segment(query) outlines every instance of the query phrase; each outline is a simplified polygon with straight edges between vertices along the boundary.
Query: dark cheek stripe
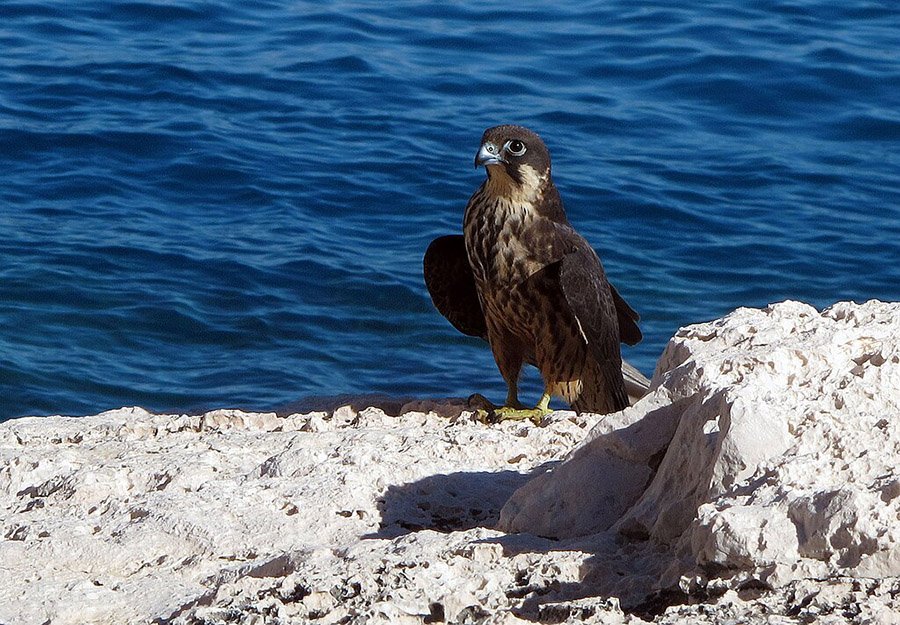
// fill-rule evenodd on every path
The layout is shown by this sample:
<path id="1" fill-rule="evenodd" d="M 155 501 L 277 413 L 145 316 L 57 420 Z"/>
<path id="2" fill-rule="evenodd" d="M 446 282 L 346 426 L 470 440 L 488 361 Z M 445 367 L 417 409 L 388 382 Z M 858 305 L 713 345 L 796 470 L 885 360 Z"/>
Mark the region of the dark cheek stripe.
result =
<path id="1" fill-rule="evenodd" d="M 521 185 L 523 179 L 517 167 L 511 164 L 506 164 L 505 169 L 510 178 L 518 185 Z"/>

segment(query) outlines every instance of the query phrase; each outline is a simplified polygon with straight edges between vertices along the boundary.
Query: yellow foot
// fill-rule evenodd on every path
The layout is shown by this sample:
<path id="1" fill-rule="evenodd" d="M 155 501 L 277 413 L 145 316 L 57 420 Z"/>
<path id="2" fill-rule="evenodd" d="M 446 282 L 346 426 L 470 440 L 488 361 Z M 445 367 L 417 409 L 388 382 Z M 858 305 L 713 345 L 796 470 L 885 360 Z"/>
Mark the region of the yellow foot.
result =
<path id="1" fill-rule="evenodd" d="M 492 415 L 494 422 L 498 422 L 506 420 L 531 420 L 535 425 L 539 426 L 545 417 L 553 411 L 545 408 L 537 407 L 530 409 L 503 406 L 495 409 Z"/>
<path id="2" fill-rule="evenodd" d="M 474 409 L 475 418 L 486 424 L 494 424 L 506 420 L 530 420 L 539 427 L 545 417 L 553 411 L 548 408 L 549 398 L 545 401 L 542 399 L 534 409 L 525 408 L 518 402 L 512 406 L 496 406 L 480 394 L 474 394 L 468 398 L 468 406 Z"/>

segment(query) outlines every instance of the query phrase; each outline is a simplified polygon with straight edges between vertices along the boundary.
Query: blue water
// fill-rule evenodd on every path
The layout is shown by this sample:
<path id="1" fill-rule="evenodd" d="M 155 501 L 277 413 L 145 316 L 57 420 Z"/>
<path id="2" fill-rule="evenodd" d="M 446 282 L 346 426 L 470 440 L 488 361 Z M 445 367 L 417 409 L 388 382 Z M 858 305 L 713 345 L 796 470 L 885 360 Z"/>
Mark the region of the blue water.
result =
<path id="1" fill-rule="evenodd" d="M 531 1 L 521 8 L 472 0 L 452 2 L 132 2 L 3 0 L 0 11 L 0 415 L 88 414 L 125 405 L 184 411 L 214 407 L 275 408 L 312 396 L 378 392 L 396 396 L 455 396 L 480 391 L 502 400 L 505 388 L 485 345 L 459 335 L 432 307 L 422 282 L 421 255 L 433 236 L 459 231 L 464 205 L 484 174 L 471 166 L 484 127 L 507 122 L 526 124 L 543 135 L 554 157 L 554 174 L 572 222 L 595 245 L 616 287 L 641 314 L 645 340 L 624 355 L 647 373 L 678 326 L 793 297 L 822 308 L 838 300 L 900 299 L 900 5 L 894 0 L 722 0 L 712 3 Z"/>

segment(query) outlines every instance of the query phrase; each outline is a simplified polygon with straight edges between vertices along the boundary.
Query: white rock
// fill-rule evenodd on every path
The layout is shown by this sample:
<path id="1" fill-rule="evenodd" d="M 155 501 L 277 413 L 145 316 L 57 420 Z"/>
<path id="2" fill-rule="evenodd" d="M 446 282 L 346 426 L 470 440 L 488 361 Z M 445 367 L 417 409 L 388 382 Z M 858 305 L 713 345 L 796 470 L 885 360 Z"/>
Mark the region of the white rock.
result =
<path id="1" fill-rule="evenodd" d="M 877 577 L 900 576 L 900 326 L 900 305 L 871 301 L 863 305 L 840 303 L 820 314 L 805 304 L 786 302 L 763 310 L 739 309 L 723 319 L 682 329 L 668 346 L 659 363 L 648 397 L 600 427 L 564 464 L 530 482 L 515 494 L 501 512 L 501 528 L 563 538 L 612 529 L 631 537 L 648 538 L 687 556 L 682 574 L 692 567 L 718 567 L 728 575 L 748 572 L 776 585 L 808 575 L 856 575 Z M 645 489 L 639 487 L 651 474 L 655 454 L 666 453 Z M 632 430 L 644 423 L 659 436 L 632 435 Z"/>
<path id="2" fill-rule="evenodd" d="M 1 623 L 119 623 L 177 619 L 206 610 L 208 616 L 229 603 L 228 592 L 262 592 L 259 579 L 279 580 L 305 572 L 296 601 L 279 600 L 282 611 L 340 619 L 351 609 L 375 619 L 422 618 L 437 603 L 448 617 L 492 601 L 495 608 L 509 607 L 500 580 L 511 583 L 513 575 L 497 563 L 503 549 L 476 528 L 495 525 L 502 504 L 535 467 L 560 459 L 586 433 L 583 426 L 562 417 L 539 429 L 512 422 L 488 427 L 470 418 L 450 418 L 418 412 L 395 418 L 373 408 L 287 416 L 221 410 L 197 416 L 157 415 L 131 408 L 83 418 L 24 418 L 0 424 L 0 505 L 2 509 L 0 611 Z M 383 581 L 352 592 L 347 570 L 357 570 L 359 578 Z M 411 579 L 401 574 L 411 562 L 417 572 Z M 402 546 L 403 561 L 385 555 Z M 347 551 L 356 545 L 377 547 L 372 551 Z M 358 567 L 349 566 L 347 558 L 363 558 Z M 410 535 L 424 538 L 409 548 Z M 459 417 L 458 407 L 441 411 Z"/>
<path id="3" fill-rule="evenodd" d="M 900 608 L 900 518 L 900 305 L 872 302 L 862 305 L 840 304 L 821 314 L 804 304 L 782 303 L 762 311 L 743 309 L 715 322 L 685 328 L 671 341 L 657 369 L 651 394 L 630 409 L 604 418 L 557 411 L 540 427 L 514 422 L 485 427 L 457 403 L 378 401 L 381 408 L 348 398 L 316 404 L 319 410 L 283 415 L 222 410 L 200 415 L 155 415 L 134 407 L 81 418 L 24 418 L 0 424 L 0 622 L 11 625 L 38 623 L 386 623 L 465 622 L 492 625 L 543 622 L 588 623 L 672 623 L 838 621 L 851 613 L 853 623 L 891 623 Z"/>
<path id="4" fill-rule="evenodd" d="M 589 534 L 607 529 L 622 516 L 644 491 L 652 474 L 651 458 L 668 443 L 678 422 L 676 413 L 670 409 L 668 398 L 659 401 L 660 395 L 614 415 L 609 415 L 592 430 L 586 441 L 561 465 L 533 479 L 518 491 L 503 507 L 498 527 L 506 532 L 526 531 L 547 537 L 564 538 Z"/>

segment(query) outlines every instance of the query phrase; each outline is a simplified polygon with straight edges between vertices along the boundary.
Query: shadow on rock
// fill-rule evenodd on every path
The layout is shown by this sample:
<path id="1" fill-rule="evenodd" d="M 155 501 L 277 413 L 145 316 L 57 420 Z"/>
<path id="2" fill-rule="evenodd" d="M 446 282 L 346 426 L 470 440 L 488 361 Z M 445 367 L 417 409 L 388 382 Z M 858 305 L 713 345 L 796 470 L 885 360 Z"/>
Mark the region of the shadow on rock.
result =
<path id="1" fill-rule="evenodd" d="M 695 602 L 706 597 L 690 595 L 676 590 L 659 590 L 659 579 L 675 560 L 675 556 L 665 547 L 648 541 L 632 540 L 610 530 L 590 536 L 562 540 L 540 537 L 529 534 L 510 534 L 495 538 L 484 538 L 480 542 L 502 545 L 504 557 L 510 558 L 528 553 L 549 555 L 519 571 L 516 577 L 517 586 L 506 591 L 509 598 L 523 600 L 513 612 L 521 619 L 542 623 L 571 622 L 596 618 L 611 609 L 615 612 L 619 608 L 626 613 L 651 621 L 669 606 Z M 564 552 L 578 552 L 585 554 L 578 567 L 578 580 L 561 581 L 559 573 L 572 559 Z M 560 557 L 553 557 L 553 552 L 561 552 Z"/>
<path id="2" fill-rule="evenodd" d="M 572 452 L 565 462 L 551 472 L 541 474 L 512 496 L 502 510 L 498 528 L 507 532 L 523 532 L 551 538 L 565 539 L 591 535 L 609 529 L 629 515 L 629 510 L 639 503 L 656 475 L 678 425 L 684 404 L 677 402 L 656 407 L 645 404 L 643 411 L 631 409 L 613 416 L 620 418 L 611 431 L 597 436 Z M 633 531 L 646 537 L 650 531 L 635 521 Z"/>
<path id="3" fill-rule="evenodd" d="M 492 472 L 461 472 L 433 475 L 417 481 L 401 485 L 390 486 L 377 504 L 382 517 L 379 532 L 366 538 L 393 538 L 406 533 L 424 530 L 444 532 L 460 531 L 480 527 L 494 528 L 499 518 L 500 510 L 512 493 L 531 478 L 534 474 L 525 474 L 514 471 Z M 535 472 L 545 471 L 548 466 L 540 466 Z"/>

